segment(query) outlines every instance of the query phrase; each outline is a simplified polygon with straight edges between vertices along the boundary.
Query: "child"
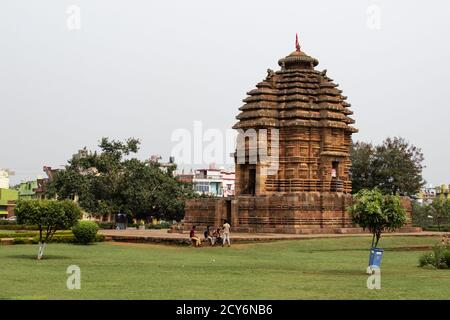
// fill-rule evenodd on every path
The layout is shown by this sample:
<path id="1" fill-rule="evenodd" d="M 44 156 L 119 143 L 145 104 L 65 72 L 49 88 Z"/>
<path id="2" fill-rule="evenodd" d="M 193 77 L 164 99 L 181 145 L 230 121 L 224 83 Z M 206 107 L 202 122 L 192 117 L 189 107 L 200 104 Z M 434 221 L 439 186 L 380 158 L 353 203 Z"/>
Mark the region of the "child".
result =
<path id="1" fill-rule="evenodd" d="M 214 231 L 213 235 L 214 243 L 218 243 L 218 244 L 222 243 L 222 240 L 220 228 L 218 228 Z"/>
<path id="2" fill-rule="evenodd" d="M 207 226 L 206 230 L 204 231 L 204 235 L 205 241 L 210 241 L 211 246 L 213 246 L 215 241 L 211 234 L 210 227 L 211 226 Z"/>
<path id="3" fill-rule="evenodd" d="M 195 224 L 194 227 L 193 225 L 190 231 L 190 237 L 191 241 L 195 242 L 195 246 L 198 247 L 201 245 L 201 241 L 200 238 L 198 238 L 195 234 L 196 228 Z"/>

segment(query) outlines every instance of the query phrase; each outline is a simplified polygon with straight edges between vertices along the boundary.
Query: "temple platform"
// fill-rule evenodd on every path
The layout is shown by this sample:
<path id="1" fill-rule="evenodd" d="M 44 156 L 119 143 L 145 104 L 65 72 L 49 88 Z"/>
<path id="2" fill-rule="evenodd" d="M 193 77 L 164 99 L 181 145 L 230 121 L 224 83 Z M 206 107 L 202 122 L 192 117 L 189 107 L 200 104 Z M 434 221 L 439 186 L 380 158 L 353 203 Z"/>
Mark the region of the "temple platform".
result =
<path id="1" fill-rule="evenodd" d="M 106 236 L 108 240 L 120 242 L 143 243 L 154 243 L 180 245 L 190 244 L 189 232 L 179 232 L 169 233 L 167 229 L 159 230 L 131 230 L 100 230 L 99 233 Z M 370 236 L 368 232 L 364 232 L 358 228 L 354 228 L 354 230 L 346 230 L 341 233 L 316 233 L 294 234 L 262 233 L 231 232 L 231 239 L 232 243 L 241 243 L 264 242 L 287 240 L 300 240 L 305 239 L 328 238 L 353 237 L 366 237 Z M 445 233 L 439 232 L 424 232 L 419 228 L 409 227 L 396 232 L 388 233 L 384 233 L 382 237 L 399 236 L 433 236 L 440 237 Z M 202 237 L 203 230 L 199 228 L 198 233 Z"/>

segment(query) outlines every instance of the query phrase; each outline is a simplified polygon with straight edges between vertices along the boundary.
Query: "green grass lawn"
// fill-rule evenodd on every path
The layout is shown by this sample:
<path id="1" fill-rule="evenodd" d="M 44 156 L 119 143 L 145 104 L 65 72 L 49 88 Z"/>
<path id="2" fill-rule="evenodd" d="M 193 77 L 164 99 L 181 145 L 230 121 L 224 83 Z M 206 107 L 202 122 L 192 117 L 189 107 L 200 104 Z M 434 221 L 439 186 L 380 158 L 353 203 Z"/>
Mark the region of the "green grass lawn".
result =
<path id="1" fill-rule="evenodd" d="M 87 246 L 64 244 L 51 244 L 47 247 L 45 260 L 36 261 L 37 245 L 0 246 L 0 299 L 7 299 L 450 299 L 450 270 L 433 270 L 418 268 L 418 257 L 425 252 L 408 250 L 407 246 L 435 245 L 439 237 L 383 237 L 380 244 L 386 251 L 383 259 L 380 290 L 369 290 L 366 286 L 369 237 L 352 237 L 328 239 L 298 240 L 236 245 L 230 248 L 224 247 L 205 248 L 111 243 L 99 243 Z M 66 286 L 66 268 L 73 263 L 81 268 L 81 290 L 68 290 Z"/>

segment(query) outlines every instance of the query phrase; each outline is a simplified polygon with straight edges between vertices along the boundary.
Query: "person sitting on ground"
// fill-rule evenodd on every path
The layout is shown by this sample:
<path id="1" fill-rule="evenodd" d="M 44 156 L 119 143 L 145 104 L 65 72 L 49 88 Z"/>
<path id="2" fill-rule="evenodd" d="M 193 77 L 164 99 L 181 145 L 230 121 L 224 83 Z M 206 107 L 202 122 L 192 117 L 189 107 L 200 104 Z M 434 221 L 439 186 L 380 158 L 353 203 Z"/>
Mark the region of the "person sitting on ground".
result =
<path id="1" fill-rule="evenodd" d="M 196 247 L 197 247 L 201 246 L 201 242 L 200 238 L 198 238 L 195 234 L 196 228 L 195 224 L 194 227 L 193 225 L 190 231 L 190 238 L 192 242 L 194 242 Z"/>
<path id="2" fill-rule="evenodd" d="M 214 244 L 215 243 L 219 244 L 222 243 L 221 231 L 220 228 L 217 228 L 213 233 Z"/>
<path id="3" fill-rule="evenodd" d="M 205 241 L 209 241 L 212 247 L 214 244 L 214 237 L 213 239 L 212 234 L 210 230 L 210 226 L 207 226 L 207 227 L 204 232 L 204 235 Z"/>

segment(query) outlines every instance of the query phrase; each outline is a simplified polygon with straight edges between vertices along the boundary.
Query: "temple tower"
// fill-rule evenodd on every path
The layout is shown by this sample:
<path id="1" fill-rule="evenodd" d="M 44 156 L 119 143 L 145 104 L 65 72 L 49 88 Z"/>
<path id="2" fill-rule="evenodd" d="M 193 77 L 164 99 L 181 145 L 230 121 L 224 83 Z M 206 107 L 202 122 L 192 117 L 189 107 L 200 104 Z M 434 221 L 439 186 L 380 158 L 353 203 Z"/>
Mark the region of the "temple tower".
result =
<path id="1" fill-rule="evenodd" d="M 349 116 L 353 113 L 349 109 L 350 105 L 332 80 L 326 74 L 326 70 L 318 71 L 314 69 L 318 64 L 318 60 L 302 52 L 297 42 L 296 50 L 278 61 L 281 69 L 275 72 L 269 70 L 266 78 L 256 85 L 256 89 L 250 91 L 237 117 L 238 121 L 233 128 L 242 130 L 241 134 L 266 128 L 268 135 L 267 142 L 268 152 L 279 162 L 276 172 L 267 173 L 263 170 L 268 166 L 267 161 L 261 161 L 259 156 L 256 161 L 249 161 L 248 155 L 245 161 L 238 161 L 236 156 L 236 195 L 251 195 L 255 196 L 295 194 L 299 192 L 326 192 L 351 193 L 351 182 L 349 176 L 350 160 L 349 156 L 352 133 L 358 131 L 350 125 L 355 122 Z M 250 154 L 255 147 L 251 140 L 243 138 L 241 146 L 245 154 Z M 278 131 L 278 141 L 275 149 L 270 132 Z"/>
<path id="2" fill-rule="evenodd" d="M 267 77 L 248 93 L 237 117 L 238 122 L 232 127 L 240 132 L 235 155 L 236 171 L 236 188 L 234 197 L 218 199 L 197 199 L 186 201 L 184 226 L 187 230 L 193 225 L 203 225 L 220 226 L 225 219 L 231 222 L 233 231 L 250 232 L 299 233 L 336 233 L 359 232 L 363 230 L 352 225 L 347 209 L 352 201 L 349 171 L 351 166 L 350 155 L 351 134 L 358 131 L 351 126 L 354 122 L 350 117 L 353 113 L 349 109 L 350 105 L 336 84 L 327 75 L 326 70 L 320 71 L 315 69 L 319 62 L 301 50 L 297 40 L 295 51 L 278 61 L 280 67 L 278 71 L 267 70 Z"/>

